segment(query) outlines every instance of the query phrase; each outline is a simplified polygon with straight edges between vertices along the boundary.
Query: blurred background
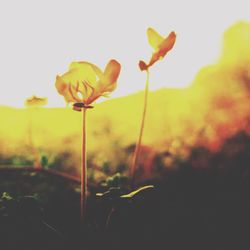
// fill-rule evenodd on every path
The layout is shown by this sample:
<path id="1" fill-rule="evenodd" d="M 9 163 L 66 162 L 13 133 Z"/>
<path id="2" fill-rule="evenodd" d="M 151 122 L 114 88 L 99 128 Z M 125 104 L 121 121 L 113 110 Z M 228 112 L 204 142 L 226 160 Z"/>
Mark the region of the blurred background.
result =
<path id="1" fill-rule="evenodd" d="M 98 180 L 103 180 L 109 175 L 119 172 L 127 175 L 138 134 L 143 102 L 143 90 L 146 76 L 138 69 L 138 60 L 149 60 L 152 51 L 147 41 L 146 32 L 147 27 L 153 27 L 164 36 L 173 30 L 177 33 L 177 42 L 172 52 L 151 69 L 149 104 L 139 168 L 140 178 L 145 179 L 160 176 L 162 170 L 178 168 L 186 162 L 191 162 L 193 167 L 208 168 L 215 155 L 225 159 L 227 167 L 231 159 L 242 154 L 246 157 L 250 149 L 249 125 L 250 111 L 249 99 L 250 77 L 250 28 L 249 15 L 246 1 L 213 4 L 209 2 L 193 1 L 186 3 L 164 1 L 125 3 L 110 1 L 101 2 L 73 1 L 69 2 L 59 1 L 38 3 L 26 0 L 21 2 L 11 1 L 4 3 L 0 11 L 0 25 L 2 33 L 0 52 L 1 77 L 0 86 L 0 165 L 15 167 L 40 165 L 45 168 L 55 169 L 79 176 L 81 145 L 81 114 L 73 111 L 58 94 L 54 86 L 56 75 L 65 72 L 72 61 L 84 60 L 92 62 L 103 68 L 110 58 L 116 58 L 123 66 L 117 89 L 108 100 L 101 100 L 93 109 L 88 111 L 88 153 L 89 177 Z M 33 95 L 47 97 L 47 106 L 25 107 L 25 100 Z"/>

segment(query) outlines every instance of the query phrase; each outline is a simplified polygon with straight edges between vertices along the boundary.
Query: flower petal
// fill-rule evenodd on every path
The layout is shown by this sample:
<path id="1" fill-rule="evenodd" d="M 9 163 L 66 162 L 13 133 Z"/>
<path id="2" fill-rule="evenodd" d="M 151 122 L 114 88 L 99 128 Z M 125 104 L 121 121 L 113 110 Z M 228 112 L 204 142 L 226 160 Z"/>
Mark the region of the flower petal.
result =
<path id="1" fill-rule="evenodd" d="M 59 93 L 64 96 L 65 100 L 68 102 L 77 102 L 82 103 L 85 105 L 89 105 L 98 98 L 103 95 L 108 94 L 115 89 L 117 79 L 119 75 L 121 66 L 117 61 L 111 60 L 107 65 L 104 74 L 98 67 L 93 64 L 83 61 L 70 63 L 69 71 L 61 76 L 57 76 L 56 83 L 56 87 Z"/>
<path id="2" fill-rule="evenodd" d="M 150 45 L 156 50 L 160 49 L 159 48 L 159 47 L 164 40 L 164 37 L 163 37 L 156 32 L 153 28 L 148 28 L 147 31 L 148 40 Z"/>
<path id="3" fill-rule="evenodd" d="M 68 102 L 82 102 L 87 104 L 88 100 L 93 94 L 93 89 L 96 89 L 98 84 L 97 83 L 99 79 L 99 78 L 96 72 L 101 76 L 103 75 L 101 70 L 96 66 L 87 62 L 72 62 L 69 68 L 69 71 L 67 72 L 63 75 L 61 77 L 64 83 L 67 83 L 67 89 L 68 93 L 66 92 L 65 91 L 63 95 Z"/>
<path id="4" fill-rule="evenodd" d="M 176 39 L 176 35 L 175 32 L 171 32 L 165 40 L 164 38 L 164 41 L 160 44 L 159 48 L 159 52 L 160 56 L 164 57 L 168 51 L 170 51 L 173 47 L 175 43 Z"/>
<path id="5" fill-rule="evenodd" d="M 90 66 L 93 70 L 99 79 L 103 76 L 103 73 L 101 69 L 95 65 L 91 63 L 82 61 L 83 62 L 78 62 L 81 64 L 85 64 Z"/>
<path id="6" fill-rule="evenodd" d="M 65 83 L 62 77 L 61 76 L 57 76 L 56 78 L 56 82 L 55 85 L 57 90 L 60 95 L 64 96 L 65 100 L 67 103 L 72 102 L 74 102 L 75 101 L 72 96 L 70 92 L 69 91 L 69 84 Z"/>
<path id="7" fill-rule="evenodd" d="M 89 83 L 94 84 L 97 82 L 98 78 L 93 67 L 93 65 L 87 62 L 72 62 L 69 68 L 69 72 L 74 73 L 70 75 L 69 76 L 71 81 L 74 85 L 77 82 L 86 81 L 91 82 Z M 65 76 L 67 74 L 66 72 Z M 96 66 L 95 68 L 97 68 Z"/>
<path id="8" fill-rule="evenodd" d="M 143 61 L 141 59 L 139 62 L 139 67 L 141 71 L 147 70 L 148 68 L 147 64 Z"/>
<path id="9" fill-rule="evenodd" d="M 99 80 L 97 84 L 97 88 L 95 89 L 95 93 L 88 100 L 88 104 L 90 104 L 101 96 L 105 96 L 107 95 L 116 88 L 117 84 L 117 80 L 120 73 L 121 67 L 120 63 L 115 60 L 110 60 L 106 66 L 105 70 L 104 71 L 103 77 Z"/>
<path id="10" fill-rule="evenodd" d="M 154 63 L 161 59 L 172 49 L 174 45 L 176 40 L 176 36 L 175 32 L 171 32 L 166 39 L 165 38 L 161 44 L 160 43 L 159 50 L 154 53 L 153 54 L 150 61 L 148 65 L 148 67 L 152 66 Z"/>
<path id="11" fill-rule="evenodd" d="M 109 83 L 113 84 L 112 83 L 116 82 L 120 73 L 121 67 L 121 65 L 115 60 L 110 60 L 106 66 L 105 71 L 104 69 L 104 74 L 105 82 Z"/>

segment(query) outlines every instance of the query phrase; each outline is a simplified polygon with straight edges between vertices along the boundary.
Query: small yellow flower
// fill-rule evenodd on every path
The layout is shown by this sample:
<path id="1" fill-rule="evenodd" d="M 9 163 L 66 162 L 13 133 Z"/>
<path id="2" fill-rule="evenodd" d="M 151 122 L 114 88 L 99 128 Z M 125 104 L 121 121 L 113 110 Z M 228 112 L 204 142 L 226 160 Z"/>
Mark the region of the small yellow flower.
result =
<path id="1" fill-rule="evenodd" d="M 47 104 L 47 98 L 38 97 L 34 95 L 34 96 L 31 97 L 26 99 L 25 104 L 28 107 L 38 107 L 43 106 Z"/>
<path id="2" fill-rule="evenodd" d="M 174 45 L 176 40 L 176 36 L 175 32 L 172 32 L 165 38 L 160 35 L 152 28 L 148 28 L 147 33 L 149 44 L 153 47 L 154 51 L 154 53 L 153 53 L 149 63 L 147 65 L 144 61 L 140 61 L 139 64 L 139 66 L 142 71 L 145 70 L 146 70 L 156 62 L 159 60 L 163 59 L 166 54 L 172 49 Z"/>
<path id="3" fill-rule="evenodd" d="M 60 95 L 64 96 L 66 102 L 70 103 L 74 103 L 74 109 L 80 111 L 82 107 L 87 107 L 97 99 L 102 96 L 106 96 L 116 88 L 118 76 L 119 76 L 121 67 L 119 63 L 115 60 L 110 60 L 105 68 L 104 72 L 99 68 L 95 65 L 85 61 L 71 63 L 69 69 L 66 73 L 61 76 L 57 76 L 55 85 Z"/>

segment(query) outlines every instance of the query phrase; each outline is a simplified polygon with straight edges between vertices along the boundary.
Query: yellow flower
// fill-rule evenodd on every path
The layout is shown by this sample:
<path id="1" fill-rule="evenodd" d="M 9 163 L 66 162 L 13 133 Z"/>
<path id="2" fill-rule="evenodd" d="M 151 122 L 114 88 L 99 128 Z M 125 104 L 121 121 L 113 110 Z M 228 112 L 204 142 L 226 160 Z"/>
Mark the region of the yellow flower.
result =
<path id="1" fill-rule="evenodd" d="M 147 33 L 149 44 L 153 47 L 154 51 L 154 52 L 152 55 L 150 62 L 147 65 L 144 61 L 140 61 L 139 64 L 139 66 L 142 71 L 145 70 L 146 70 L 156 62 L 159 60 L 163 59 L 166 54 L 172 49 L 174 45 L 176 40 L 176 36 L 175 32 L 172 32 L 165 38 L 160 35 L 153 29 L 152 28 L 148 28 Z"/>
<path id="2" fill-rule="evenodd" d="M 38 97 L 34 95 L 34 96 L 31 97 L 26 99 L 25 104 L 28 107 L 38 107 L 43 106 L 47 104 L 47 98 Z"/>
<path id="3" fill-rule="evenodd" d="M 74 109 L 80 111 L 82 107 L 87 107 L 97 99 L 102 96 L 106 96 L 116 88 L 117 82 L 118 77 L 120 72 L 121 66 L 116 60 L 110 60 L 106 66 L 104 72 L 99 68 L 95 65 L 84 61 L 71 63 L 69 69 L 66 73 L 61 76 L 57 76 L 55 84 L 58 92 L 64 97 L 66 102 L 70 103 L 74 103 Z"/>

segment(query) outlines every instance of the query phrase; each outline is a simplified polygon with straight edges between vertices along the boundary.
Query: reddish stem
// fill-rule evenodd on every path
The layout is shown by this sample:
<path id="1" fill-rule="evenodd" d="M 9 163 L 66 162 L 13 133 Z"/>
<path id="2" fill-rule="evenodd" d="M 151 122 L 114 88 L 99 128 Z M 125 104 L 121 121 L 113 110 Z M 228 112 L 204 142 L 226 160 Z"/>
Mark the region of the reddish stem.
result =
<path id="1" fill-rule="evenodd" d="M 87 186 L 87 171 L 86 152 L 86 110 L 87 110 L 86 108 L 82 108 L 83 117 L 82 126 L 82 151 L 81 170 L 81 194 L 80 207 L 81 211 L 80 212 L 81 217 L 81 222 L 83 223 L 85 219 L 86 215 L 86 204 Z"/>
<path id="2" fill-rule="evenodd" d="M 149 71 L 147 70 L 146 69 L 147 75 L 145 88 L 144 95 L 144 104 L 142 116 L 141 123 L 140 131 L 138 139 L 134 153 L 132 163 L 130 170 L 131 176 L 131 183 L 132 187 L 134 186 L 136 171 L 137 166 L 139 159 L 140 152 L 142 139 L 144 129 L 146 113 L 148 100 L 149 84 Z"/>

